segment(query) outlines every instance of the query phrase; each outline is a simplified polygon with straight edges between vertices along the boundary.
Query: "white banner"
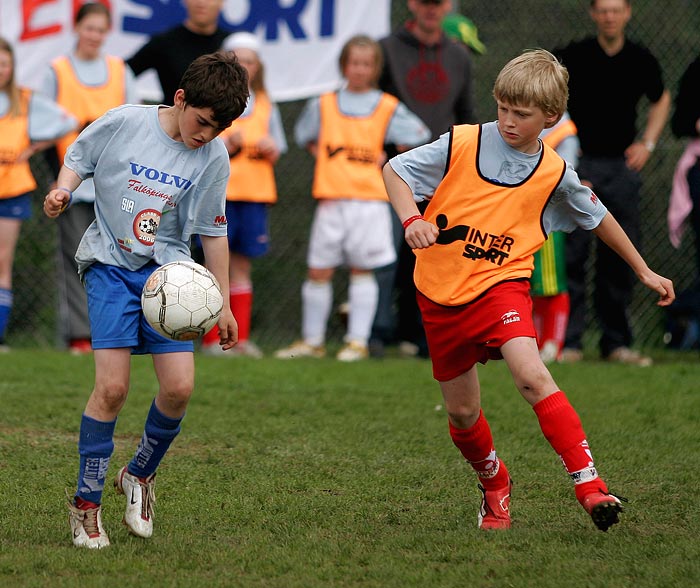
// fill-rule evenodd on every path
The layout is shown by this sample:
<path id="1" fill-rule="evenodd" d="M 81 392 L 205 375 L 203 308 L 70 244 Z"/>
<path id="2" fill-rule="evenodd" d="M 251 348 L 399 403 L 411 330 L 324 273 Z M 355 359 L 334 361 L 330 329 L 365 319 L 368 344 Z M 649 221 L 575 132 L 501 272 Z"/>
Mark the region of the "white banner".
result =
<path id="1" fill-rule="evenodd" d="M 225 0 L 220 24 L 225 30 L 251 32 L 260 38 L 262 46 L 261 52 L 266 71 L 266 85 L 273 99 L 283 101 L 304 98 L 334 89 L 339 85 L 338 57 L 343 43 L 352 35 L 362 33 L 377 39 L 387 34 L 390 28 L 390 0 Z M 0 0 L 0 36 L 12 43 L 17 59 L 17 80 L 22 84 L 37 89 L 49 60 L 56 56 L 67 53 L 76 42 L 72 28 L 75 13 L 84 0 Z M 113 29 L 105 45 L 105 52 L 125 58 L 131 57 L 151 35 L 181 23 L 186 15 L 180 0 L 102 0 L 112 9 Z M 154 72 L 147 72 L 137 78 L 140 95 L 146 100 L 158 101 L 163 96 Z"/>

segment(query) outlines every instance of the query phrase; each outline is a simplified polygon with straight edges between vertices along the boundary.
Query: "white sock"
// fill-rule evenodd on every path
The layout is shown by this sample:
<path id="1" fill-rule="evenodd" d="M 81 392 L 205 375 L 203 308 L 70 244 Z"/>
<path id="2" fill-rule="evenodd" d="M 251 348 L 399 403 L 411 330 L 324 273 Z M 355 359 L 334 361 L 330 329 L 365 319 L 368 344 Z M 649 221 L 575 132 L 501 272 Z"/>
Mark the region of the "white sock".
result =
<path id="1" fill-rule="evenodd" d="M 349 301 L 348 329 L 346 337 L 346 341 L 356 341 L 366 346 L 369 339 L 378 303 L 378 285 L 373 273 L 351 275 L 348 289 Z"/>
<path id="2" fill-rule="evenodd" d="M 319 282 L 306 279 L 302 286 L 302 336 L 304 341 L 308 344 L 314 346 L 319 346 L 323 344 L 325 339 L 327 323 L 330 313 L 332 305 L 333 291 L 331 282 Z"/>

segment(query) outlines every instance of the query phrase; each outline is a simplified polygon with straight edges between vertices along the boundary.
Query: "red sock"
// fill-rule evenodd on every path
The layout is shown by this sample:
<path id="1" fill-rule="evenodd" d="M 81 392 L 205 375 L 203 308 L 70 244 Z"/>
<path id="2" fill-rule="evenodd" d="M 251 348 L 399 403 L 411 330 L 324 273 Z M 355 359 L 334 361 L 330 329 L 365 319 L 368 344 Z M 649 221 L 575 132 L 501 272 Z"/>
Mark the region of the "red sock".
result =
<path id="1" fill-rule="evenodd" d="M 486 490 L 495 490 L 503 488 L 509 484 L 509 474 L 504 462 L 497 456 L 494 447 L 491 430 L 481 410 L 480 415 L 474 425 L 467 429 L 458 429 L 448 420 L 450 433 L 453 442 L 477 474 L 481 483 Z"/>
<path id="2" fill-rule="evenodd" d="M 533 408 L 538 418 L 541 429 L 545 437 L 560 457 L 567 472 L 575 483 L 576 495 L 580 502 L 585 495 L 599 490 L 607 493 L 607 488 L 603 480 L 599 478 L 580 419 L 563 392 L 559 391 L 536 403 Z"/>
<path id="3" fill-rule="evenodd" d="M 202 341 L 202 346 L 209 346 L 218 344 L 220 339 L 219 330 L 218 326 L 214 325 L 214 327 L 203 336 Z"/>
<path id="4" fill-rule="evenodd" d="M 232 285 L 230 289 L 230 302 L 231 308 L 238 325 L 238 337 L 239 341 L 247 341 L 250 335 L 250 331 L 252 308 L 252 302 L 253 296 L 252 285 L 248 284 Z"/>
<path id="5" fill-rule="evenodd" d="M 77 508 L 81 510 L 86 510 L 95 508 L 101 505 L 97 504 L 99 503 L 94 503 L 90 501 L 85 500 L 77 495 L 74 500 L 74 503 Z"/>
<path id="6" fill-rule="evenodd" d="M 552 296 L 541 296 L 533 297 L 533 317 L 537 331 L 538 345 L 541 350 L 544 343 L 548 341 L 556 341 L 559 352 L 563 348 L 570 310 L 570 301 L 569 294 L 565 292 Z"/>

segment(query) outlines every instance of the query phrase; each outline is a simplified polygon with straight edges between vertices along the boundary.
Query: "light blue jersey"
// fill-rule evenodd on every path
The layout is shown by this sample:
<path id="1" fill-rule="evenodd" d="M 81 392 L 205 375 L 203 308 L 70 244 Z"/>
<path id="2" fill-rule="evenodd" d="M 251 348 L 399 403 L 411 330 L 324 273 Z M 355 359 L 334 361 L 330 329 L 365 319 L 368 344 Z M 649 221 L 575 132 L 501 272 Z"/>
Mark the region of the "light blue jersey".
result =
<path id="1" fill-rule="evenodd" d="M 608 211 L 590 189 L 582 185 L 572 166 L 567 163 L 566 172 L 545 209 L 543 216 L 544 229 L 548 234 L 553 231 L 571 232 L 578 227 L 588 230 L 596 229 Z M 449 152 L 450 134 L 446 133 L 434 142 L 399 155 L 390 160 L 391 167 L 410 187 L 416 201 L 430 200 L 444 176 Z M 510 147 L 501 137 L 495 121 L 482 125 L 481 143 L 479 151 L 479 171 L 484 177 L 506 185 L 518 184 L 531 174 L 540 158 L 540 153 L 526 154 Z"/>
<path id="2" fill-rule="evenodd" d="M 422 121 L 403 104 L 399 102 L 390 121 L 384 142 L 411 147 L 423 144 L 430 139 L 431 133 Z M 342 88 L 338 93 L 338 106 L 341 113 L 347 116 L 365 117 L 371 114 L 376 108 L 382 95 L 381 91 L 374 89 L 360 93 L 351 92 Z M 309 143 L 317 141 L 320 130 L 320 99 L 316 97 L 308 101 L 295 125 L 294 133 L 296 143 L 304 149 Z"/>
<path id="3" fill-rule="evenodd" d="M 111 110 L 87 127 L 70 147 L 65 158 L 65 165 L 83 179 L 93 176 L 95 187 L 95 220 L 86 231 L 77 250 L 76 259 L 81 276 L 90 264 L 97 262 L 135 270 L 152 261 L 161 264 L 190 258 L 189 242 L 192 234 L 226 237 L 225 192 L 229 174 L 229 157 L 223 142 L 217 138 L 197 149 L 190 149 L 167 135 L 159 123 L 158 114 L 159 106 L 143 106 L 125 105 Z"/>

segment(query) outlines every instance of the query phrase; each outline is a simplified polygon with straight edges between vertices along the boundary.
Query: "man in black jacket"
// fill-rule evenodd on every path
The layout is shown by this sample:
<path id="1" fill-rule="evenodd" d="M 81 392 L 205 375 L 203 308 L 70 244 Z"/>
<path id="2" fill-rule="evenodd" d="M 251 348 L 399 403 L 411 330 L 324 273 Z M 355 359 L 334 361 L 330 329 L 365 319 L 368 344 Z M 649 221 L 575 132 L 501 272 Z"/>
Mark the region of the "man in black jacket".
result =
<path id="1" fill-rule="evenodd" d="M 667 120 L 670 107 L 670 95 L 664 84 L 659 63 L 647 48 L 626 38 L 625 29 L 632 15 L 631 0 L 591 0 L 589 13 L 597 28 L 597 34 L 554 51 L 569 71 L 569 113 L 577 128 L 582 151 L 577 171 L 582 182 L 593 190 L 615 217 L 635 245 L 639 248 L 641 171 L 651 155 Z M 594 306 L 601 329 L 600 352 L 603 359 L 642 366 L 651 365 L 651 359 L 630 348 L 632 341 L 628 310 L 635 281 L 631 271 L 611 249 L 598 241 L 596 245 Z M 591 245 L 591 234 L 577 230 L 567 237 L 567 270 L 571 309 L 562 361 L 582 360 L 582 338 L 586 325 L 586 265 Z M 637 107 L 644 96 L 649 102 L 646 124 L 641 134 L 637 133 Z"/>
<path id="2" fill-rule="evenodd" d="M 223 41 L 230 33 L 218 27 L 218 21 L 224 0 L 182 0 L 187 12 L 187 17 L 183 23 L 154 36 L 126 61 L 136 76 L 150 69 L 154 69 L 158 76 L 163 93 L 163 104 L 173 105 L 174 96 L 183 74 L 192 61 L 202 55 L 212 53 L 220 49 Z"/>

